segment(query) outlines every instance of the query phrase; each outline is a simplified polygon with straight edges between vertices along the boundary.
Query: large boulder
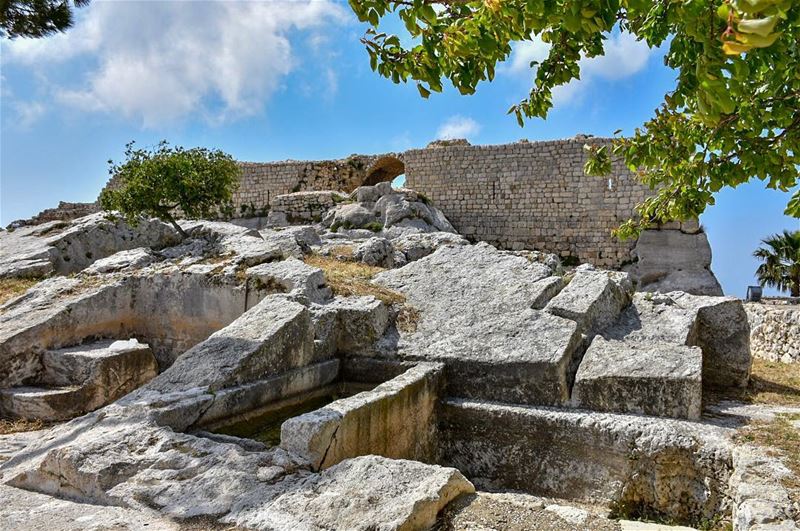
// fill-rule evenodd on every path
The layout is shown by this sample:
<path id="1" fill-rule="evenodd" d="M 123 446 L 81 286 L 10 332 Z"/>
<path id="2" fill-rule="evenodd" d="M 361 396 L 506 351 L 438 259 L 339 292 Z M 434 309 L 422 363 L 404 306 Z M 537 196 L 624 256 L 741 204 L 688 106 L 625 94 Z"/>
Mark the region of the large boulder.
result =
<path id="1" fill-rule="evenodd" d="M 52 421 L 71 419 L 105 405 L 133 390 L 155 377 L 158 370 L 157 362 L 148 345 L 139 343 L 134 339 L 127 341 L 104 340 L 75 347 L 47 350 L 42 355 L 42 372 L 35 383 L 24 386 L 12 387 L 0 390 L 0 410 L 7 416 Z"/>
<path id="2" fill-rule="evenodd" d="M 97 213 L 68 222 L 56 221 L 0 233 L 0 276 L 41 276 L 53 273 L 64 275 L 81 271 L 96 261 L 122 251 L 143 247 L 159 249 L 177 244 L 181 238 L 173 227 L 157 219 L 141 219 L 135 227 L 120 219 L 110 219 L 103 213 Z"/>
<path id="3" fill-rule="evenodd" d="M 693 294 L 719 296 L 723 295 L 722 288 L 711 270 L 711 248 L 705 233 L 696 228 L 682 229 L 660 229 L 644 230 L 638 239 L 634 251 L 637 261 L 626 268 L 637 285 L 637 289 L 643 291 L 667 293 L 673 291 L 684 291 Z"/>
<path id="4" fill-rule="evenodd" d="M 699 296 L 680 292 L 671 292 L 666 294 L 636 293 L 633 299 L 633 303 L 622 313 L 617 321 L 602 332 L 605 338 L 629 341 L 663 341 L 690 346 L 700 346 L 703 353 L 703 385 L 710 387 L 744 387 L 748 383 L 751 364 L 749 341 L 749 325 L 743 303 L 732 297 Z"/>
<path id="5" fill-rule="evenodd" d="M 325 282 L 325 278 L 321 269 L 310 266 L 295 258 L 289 258 L 285 260 L 266 263 L 248 268 L 245 272 L 246 277 L 254 281 L 254 287 L 269 290 L 281 291 L 307 298 L 310 302 L 322 303 L 333 298 L 332 292 Z"/>
<path id="6" fill-rule="evenodd" d="M 147 389 L 169 392 L 181 391 L 206 386 L 213 391 L 248 382 L 294 368 L 309 364 L 313 359 L 313 336 L 309 314 L 306 307 L 281 295 L 274 295 L 268 297 L 223 329 L 213 334 L 206 340 L 180 356 L 171 367 L 148 384 Z"/>
<path id="7" fill-rule="evenodd" d="M 732 297 L 701 296 L 678 292 L 668 294 L 680 306 L 697 312 L 697 330 L 696 345 L 701 347 L 703 352 L 703 384 L 715 387 L 744 387 L 748 385 L 752 361 L 750 350 L 750 328 L 742 300 Z"/>
<path id="8" fill-rule="evenodd" d="M 580 333 L 592 336 L 615 321 L 621 312 L 630 302 L 633 289 L 627 274 L 607 271 L 583 270 L 577 272 L 565 287 L 544 307 L 548 313 L 576 321 Z"/>
<path id="9" fill-rule="evenodd" d="M 395 252 L 391 242 L 385 238 L 373 237 L 360 244 L 354 249 L 353 255 L 353 259 L 363 262 L 368 265 L 389 268 L 394 267 L 395 263 L 394 257 Z"/>
<path id="10" fill-rule="evenodd" d="M 452 232 L 443 232 L 420 233 L 413 233 L 402 235 L 392 240 L 393 247 L 403 253 L 408 261 L 413 261 L 424 257 L 432 253 L 442 246 L 451 245 L 467 245 L 470 243 L 462 236 Z"/>

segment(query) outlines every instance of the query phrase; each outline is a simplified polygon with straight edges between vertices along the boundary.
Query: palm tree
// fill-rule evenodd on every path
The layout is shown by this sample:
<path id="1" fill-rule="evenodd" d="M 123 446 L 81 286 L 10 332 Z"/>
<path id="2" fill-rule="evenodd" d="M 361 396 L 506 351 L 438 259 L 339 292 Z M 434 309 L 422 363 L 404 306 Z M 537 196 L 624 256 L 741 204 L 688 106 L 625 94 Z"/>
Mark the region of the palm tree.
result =
<path id="1" fill-rule="evenodd" d="M 774 287 L 781 291 L 789 291 L 792 297 L 800 297 L 800 230 L 794 231 L 783 230 L 783 234 L 775 234 L 763 240 L 763 245 L 752 254 L 763 262 L 758 268 L 756 272 L 760 284 Z"/>

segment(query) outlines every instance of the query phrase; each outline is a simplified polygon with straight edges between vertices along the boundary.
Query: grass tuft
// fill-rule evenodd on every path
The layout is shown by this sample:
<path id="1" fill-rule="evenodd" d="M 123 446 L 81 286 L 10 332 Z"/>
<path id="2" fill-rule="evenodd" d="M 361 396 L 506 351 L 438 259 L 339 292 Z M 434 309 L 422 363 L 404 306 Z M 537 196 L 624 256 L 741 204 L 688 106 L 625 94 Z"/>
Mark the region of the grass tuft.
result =
<path id="1" fill-rule="evenodd" d="M 4 304 L 10 300 L 20 295 L 39 282 L 40 279 L 24 278 L 2 278 L 0 281 L 0 305 Z"/>
<path id="2" fill-rule="evenodd" d="M 372 278 L 386 269 L 367 265 L 361 262 L 339 260 L 335 258 L 313 254 L 305 257 L 305 261 L 308 265 L 322 269 L 326 278 L 326 282 L 336 296 L 360 296 L 371 295 L 388 305 L 405 303 L 405 296 L 397 292 L 372 283 Z"/>
<path id="3" fill-rule="evenodd" d="M 18 419 L 12 420 L 4 419 L 0 419 L 0 435 L 6 435 L 16 433 L 40 430 L 48 426 L 40 420 L 32 420 Z"/>

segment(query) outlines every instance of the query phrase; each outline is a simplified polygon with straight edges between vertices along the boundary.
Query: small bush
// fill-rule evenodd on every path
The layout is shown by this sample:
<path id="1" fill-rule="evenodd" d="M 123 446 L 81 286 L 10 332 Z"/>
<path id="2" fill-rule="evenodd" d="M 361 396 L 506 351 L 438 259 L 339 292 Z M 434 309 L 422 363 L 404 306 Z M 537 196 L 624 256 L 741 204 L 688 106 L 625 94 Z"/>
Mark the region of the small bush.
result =
<path id="1" fill-rule="evenodd" d="M 133 141 L 126 145 L 125 162 L 118 165 L 109 160 L 109 173 L 119 181 L 119 187 L 103 190 L 99 199 L 104 210 L 119 211 L 130 224 L 136 226 L 141 215 L 157 217 L 171 224 L 183 237 L 188 236 L 175 220 L 173 213 L 178 208 L 189 218 L 208 218 L 213 216 L 219 206 L 230 202 L 234 191 L 238 185 L 241 169 L 231 156 L 220 151 L 201 148 L 185 149 L 181 147 L 171 147 L 163 140 L 154 150 L 134 149 Z"/>

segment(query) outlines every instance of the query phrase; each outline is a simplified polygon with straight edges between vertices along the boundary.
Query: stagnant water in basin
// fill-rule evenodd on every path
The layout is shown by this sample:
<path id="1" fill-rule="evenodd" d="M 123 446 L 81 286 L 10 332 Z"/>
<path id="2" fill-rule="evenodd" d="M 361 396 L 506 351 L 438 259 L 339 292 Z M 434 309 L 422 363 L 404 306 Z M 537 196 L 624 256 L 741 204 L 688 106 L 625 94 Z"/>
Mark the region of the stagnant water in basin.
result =
<path id="1" fill-rule="evenodd" d="M 269 406 L 243 416 L 237 416 L 232 422 L 220 425 L 210 431 L 216 433 L 251 439 L 261 442 L 268 446 L 276 446 L 280 444 L 281 426 L 286 420 L 321 408 L 339 399 L 348 397 L 372 389 L 378 385 L 354 382 L 339 382 L 320 389 L 299 401 L 284 401 L 279 404 Z"/>

